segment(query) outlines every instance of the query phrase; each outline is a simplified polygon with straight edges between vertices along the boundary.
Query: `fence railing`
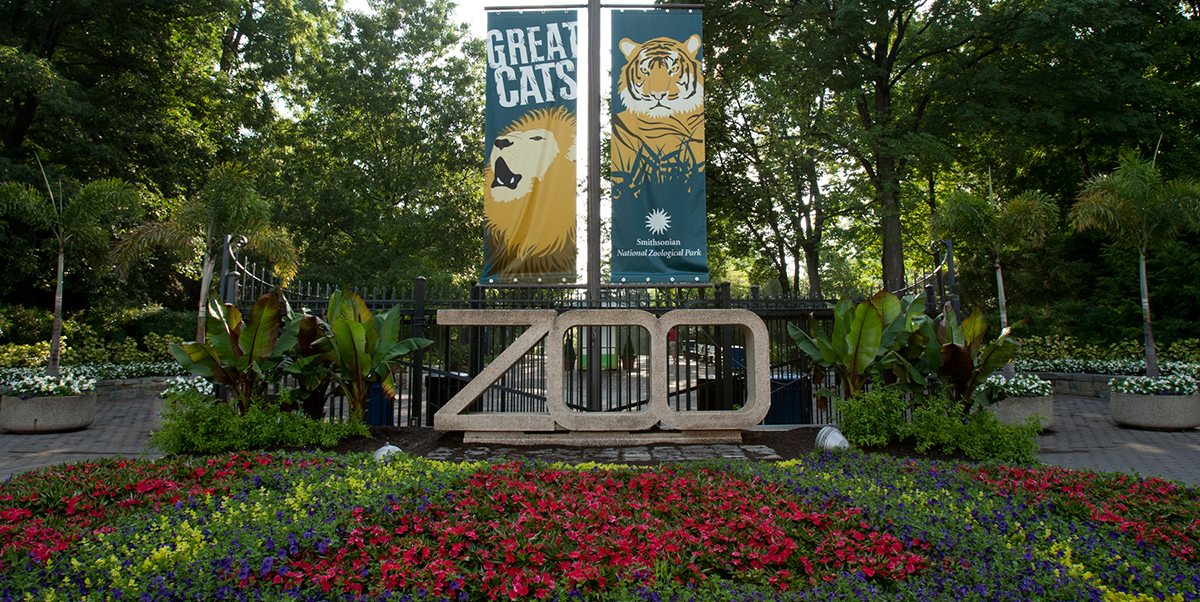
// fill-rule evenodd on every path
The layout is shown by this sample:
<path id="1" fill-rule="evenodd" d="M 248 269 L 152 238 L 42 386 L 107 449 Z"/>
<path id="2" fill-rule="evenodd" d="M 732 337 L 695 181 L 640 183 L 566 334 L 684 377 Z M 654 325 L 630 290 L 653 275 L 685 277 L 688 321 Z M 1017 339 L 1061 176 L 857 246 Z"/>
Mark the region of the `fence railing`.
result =
<path id="1" fill-rule="evenodd" d="M 400 306 L 402 336 L 432 339 L 433 345 L 402 358 L 396 375 L 397 397 L 378 401 L 368 414 L 372 424 L 388 426 L 432 427 L 434 414 L 525 331 L 525 327 L 450 326 L 437 323 L 438 309 L 553 309 L 561 312 L 583 308 L 640 309 L 659 316 L 674 309 L 747 309 L 763 319 L 769 331 L 772 407 L 763 424 L 788 425 L 818 425 L 836 422 L 832 404 L 813 399 L 813 389 L 837 386 L 831 374 L 827 383 L 810 383 L 806 358 L 788 335 L 789 322 L 807 329 L 810 317 L 819 328 L 833 319 L 827 300 L 760 296 L 758 287 L 751 287 L 748 294 L 734 296 L 728 283 L 713 285 L 602 285 L 599 299 L 588 299 L 584 285 L 481 285 L 428 290 L 425 279 L 419 277 L 411 288 L 352 288 L 374 312 Z M 668 373 L 668 401 L 676 411 L 734 411 L 745 402 L 745 339 L 740 327 L 683 324 L 673 331 L 666 357 L 650 357 L 648 332 L 637 326 L 581 326 L 569 330 L 562 341 L 541 340 L 465 411 L 489 413 L 546 411 L 546 370 L 562 370 L 563 396 L 569 409 L 584 412 L 643 412 L 648 402 L 651 368 Z M 281 291 L 293 310 L 323 316 L 333 286 L 304 283 L 282 287 L 267 269 L 235 262 L 226 284 L 226 299 L 245 309 L 266 292 Z M 941 275 L 941 267 L 915 283 L 927 292 L 927 310 L 933 312 L 939 305 L 936 285 Z M 345 399 L 332 394 L 326 406 L 326 416 L 345 417 L 348 411 Z M 546 366 L 546 344 L 563 345 L 564 366 Z"/>

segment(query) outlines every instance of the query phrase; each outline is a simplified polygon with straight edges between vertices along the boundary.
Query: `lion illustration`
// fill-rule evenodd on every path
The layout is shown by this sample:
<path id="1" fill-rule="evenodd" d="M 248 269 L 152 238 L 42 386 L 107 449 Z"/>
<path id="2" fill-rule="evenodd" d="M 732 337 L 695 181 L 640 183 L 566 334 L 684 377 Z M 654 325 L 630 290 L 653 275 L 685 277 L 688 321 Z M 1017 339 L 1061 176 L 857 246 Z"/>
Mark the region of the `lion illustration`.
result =
<path id="1" fill-rule="evenodd" d="M 576 119 L 572 112 L 563 107 L 531 111 L 504 129 L 491 143 L 485 175 L 485 217 L 487 240 L 484 273 L 506 278 L 574 274 L 576 261 L 575 232 L 576 210 Z"/>

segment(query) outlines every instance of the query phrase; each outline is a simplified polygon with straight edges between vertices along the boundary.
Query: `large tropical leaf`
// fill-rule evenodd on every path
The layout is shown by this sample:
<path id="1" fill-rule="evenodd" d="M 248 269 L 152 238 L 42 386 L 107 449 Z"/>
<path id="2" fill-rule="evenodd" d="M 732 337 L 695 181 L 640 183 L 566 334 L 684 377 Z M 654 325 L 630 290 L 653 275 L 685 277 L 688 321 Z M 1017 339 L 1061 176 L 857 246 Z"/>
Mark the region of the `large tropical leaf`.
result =
<path id="1" fill-rule="evenodd" d="M 372 315 L 364 301 L 360 296 L 351 291 L 338 290 L 331 295 L 327 310 L 330 323 L 335 318 L 340 316 L 352 320 L 361 324 L 365 324 L 373 319 Z"/>
<path id="2" fill-rule="evenodd" d="M 237 342 L 237 333 L 229 328 L 234 316 L 240 325 L 241 313 L 234 307 L 222 304 L 215 295 L 209 298 L 208 307 L 208 318 L 205 322 L 205 331 L 207 342 L 215 347 L 219 358 L 224 358 L 226 364 L 231 365 L 242 354 Z M 229 311 L 236 312 L 236 316 Z"/>
<path id="3" fill-rule="evenodd" d="M 365 330 L 361 323 L 339 316 L 330 322 L 334 348 L 336 352 L 335 360 L 340 370 L 347 380 L 365 380 L 371 371 L 371 355 L 367 352 Z"/>
<path id="4" fill-rule="evenodd" d="M 220 384 L 231 385 L 237 381 L 237 374 L 232 368 L 223 364 L 218 351 L 209 343 L 198 343 L 193 342 L 184 344 L 172 343 L 169 347 L 170 352 L 183 367 L 194 374 L 211 379 Z"/>
<path id="5" fill-rule="evenodd" d="M 845 356 L 849 353 L 848 338 L 851 324 L 853 320 L 854 304 L 847 298 L 841 298 L 836 304 L 834 308 L 834 324 L 830 339 L 832 345 L 836 354 L 839 358 Z"/>
<path id="6" fill-rule="evenodd" d="M 854 311 L 854 317 L 847 340 L 848 354 L 843 358 L 849 374 L 860 375 L 864 374 L 867 368 L 875 359 L 879 351 L 883 330 L 883 323 L 878 306 L 868 302 L 859 304 Z"/>
<path id="7" fill-rule="evenodd" d="M 960 326 L 964 343 L 966 345 L 971 357 L 975 357 L 978 353 L 986 333 L 988 327 L 986 319 L 979 306 L 975 306 L 971 314 Z"/>
<path id="8" fill-rule="evenodd" d="M 278 301 L 272 294 L 268 293 L 261 296 L 252 307 L 250 318 L 240 333 L 238 339 L 238 345 L 242 353 L 253 362 L 259 362 L 272 356 L 278 337 L 281 309 Z"/>

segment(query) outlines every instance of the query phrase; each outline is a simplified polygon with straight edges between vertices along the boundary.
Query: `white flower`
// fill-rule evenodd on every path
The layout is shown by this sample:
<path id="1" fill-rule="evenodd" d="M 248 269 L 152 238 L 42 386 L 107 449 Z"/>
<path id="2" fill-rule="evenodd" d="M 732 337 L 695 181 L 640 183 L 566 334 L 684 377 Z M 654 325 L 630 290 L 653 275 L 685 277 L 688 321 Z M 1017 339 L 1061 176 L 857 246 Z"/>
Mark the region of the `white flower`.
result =
<path id="1" fill-rule="evenodd" d="M 985 381 L 985 387 L 992 393 L 991 397 L 997 399 L 1005 397 L 1042 397 L 1054 394 L 1052 381 L 1044 380 L 1033 374 L 1022 373 L 1015 376 L 1013 380 L 1007 382 L 1001 374 L 994 374 Z"/>
<path id="2" fill-rule="evenodd" d="M 1133 376 L 1123 379 L 1114 378 L 1109 381 L 1110 390 L 1117 393 L 1148 395 L 1188 395 L 1197 393 L 1197 384 L 1195 380 L 1182 374 L 1156 377 L 1138 376 Z"/>
<path id="3" fill-rule="evenodd" d="M 10 390 L 5 394 L 24 398 L 37 397 L 70 396 L 82 395 L 90 393 L 95 390 L 96 380 L 89 378 L 63 374 L 57 377 L 42 375 L 24 375 L 6 382 L 3 387 Z"/>
<path id="4" fill-rule="evenodd" d="M 213 385 L 203 377 L 199 376 L 177 376 L 169 378 L 165 381 L 166 386 L 161 396 L 165 397 L 170 394 L 189 392 L 195 392 L 205 394 L 211 393 Z"/>

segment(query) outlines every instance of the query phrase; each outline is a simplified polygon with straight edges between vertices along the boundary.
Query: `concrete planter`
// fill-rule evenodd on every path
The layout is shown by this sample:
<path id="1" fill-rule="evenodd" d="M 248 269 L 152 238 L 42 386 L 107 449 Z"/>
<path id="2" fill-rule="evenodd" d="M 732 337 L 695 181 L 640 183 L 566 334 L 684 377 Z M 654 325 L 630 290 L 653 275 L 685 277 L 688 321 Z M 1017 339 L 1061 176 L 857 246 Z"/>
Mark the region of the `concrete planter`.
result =
<path id="1" fill-rule="evenodd" d="M 0 399 L 0 428 L 15 433 L 51 433 L 77 430 L 85 428 L 94 422 L 96 413 L 96 397 L 94 392 L 87 395 L 74 396 L 36 397 L 26 399 L 5 396 Z"/>
<path id="2" fill-rule="evenodd" d="M 1119 425 L 1146 430 L 1185 430 L 1200 426 L 1200 395 L 1142 395 L 1111 392 L 1111 412 L 1113 420 Z"/>
<path id="3" fill-rule="evenodd" d="M 1023 424 L 1031 417 L 1037 417 L 1042 430 L 1050 429 L 1053 425 L 1054 410 L 1052 396 L 1045 396 L 1041 397 L 1009 397 L 992 404 L 990 408 L 1000 422 L 1004 424 Z"/>

